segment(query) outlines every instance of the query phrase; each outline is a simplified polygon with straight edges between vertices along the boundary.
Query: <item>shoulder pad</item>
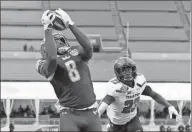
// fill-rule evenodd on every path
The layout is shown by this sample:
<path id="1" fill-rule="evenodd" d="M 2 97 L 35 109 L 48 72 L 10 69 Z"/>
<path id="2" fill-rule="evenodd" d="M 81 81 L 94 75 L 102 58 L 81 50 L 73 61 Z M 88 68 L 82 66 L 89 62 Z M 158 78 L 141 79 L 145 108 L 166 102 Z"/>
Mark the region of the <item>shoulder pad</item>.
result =
<path id="1" fill-rule="evenodd" d="M 137 78 L 142 79 L 146 80 L 145 79 L 145 78 L 143 74 L 141 73 L 137 73 Z"/>
<path id="2" fill-rule="evenodd" d="M 108 82 L 109 86 L 111 89 L 112 90 L 114 91 L 119 90 L 122 88 L 122 83 L 118 80 L 115 78 L 112 79 Z"/>
<path id="3" fill-rule="evenodd" d="M 110 82 L 114 84 L 120 83 L 120 81 L 116 78 L 114 78 L 109 81 Z"/>
<path id="4" fill-rule="evenodd" d="M 115 97 L 116 97 L 117 93 L 118 90 L 119 92 L 122 86 L 122 84 L 118 83 L 119 84 L 114 84 L 110 82 L 108 83 L 107 92 L 106 90 L 108 96 L 109 95 Z"/>
<path id="5" fill-rule="evenodd" d="M 146 79 L 143 74 L 139 73 L 138 73 L 136 78 L 136 82 L 139 87 L 141 87 L 146 83 Z"/>

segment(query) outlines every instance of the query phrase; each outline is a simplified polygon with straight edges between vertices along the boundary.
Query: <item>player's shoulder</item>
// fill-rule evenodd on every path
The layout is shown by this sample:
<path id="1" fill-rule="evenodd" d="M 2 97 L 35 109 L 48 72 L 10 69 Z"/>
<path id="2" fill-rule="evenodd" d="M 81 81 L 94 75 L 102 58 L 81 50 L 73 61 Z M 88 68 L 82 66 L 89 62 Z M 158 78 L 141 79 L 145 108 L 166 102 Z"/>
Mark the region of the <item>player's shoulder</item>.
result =
<path id="1" fill-rule="evenodd" d="M 141 81 L 145 80 L 146 82 L 146 80 L 145 76 L 141 73 L 137 73 L 136 78 L 137 80 Z"/>
<path id="2" fill-rule="evenodd" d="M 115 77 L 111 79 L 110 79 L 108 83 L 117 84 L 121 82 Z"/>
<path id="3" fill-rule="evenodd" d="M 141 86 L 146 83 L 146 79 L 144 75 L 141 73 L 137 73 L 137 75 L 135 79 L 135 80 L 138 86 L 139 85 Z"/>
<path id="4" fill-rule="evenodd" d="M 112 78 L 108 83 L 108 85 L 112 90 L 117 91 L 115 90 L 120 90 L 122 88 L 123 84 L 116 78 Z"/>
<path id="5" fill-rule="evenodd" d="M 117 78 L 113 78 L 109 80 L 108 84 L 115 85 L 113 86 L 120 84 L 121 83 Z"/>
<path id="6" fill-rule="evenodd" d="M 117 95 L 117 92 L 120 91 L 121 91 L 122 85 L 123 87 L 122 83 L 115 78 L 111 79 L 107 84 L 107 91 L 106 91 L 108 95 L 110 95 L 114 97 L 118 96 Z"/>

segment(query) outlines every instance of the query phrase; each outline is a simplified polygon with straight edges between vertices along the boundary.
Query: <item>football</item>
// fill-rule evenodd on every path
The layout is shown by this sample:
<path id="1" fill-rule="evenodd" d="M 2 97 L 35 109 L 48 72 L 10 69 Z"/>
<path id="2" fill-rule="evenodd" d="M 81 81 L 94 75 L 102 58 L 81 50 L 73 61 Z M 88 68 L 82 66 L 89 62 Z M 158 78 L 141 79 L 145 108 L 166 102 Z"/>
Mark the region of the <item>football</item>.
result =
<path id="1" fill-rule="evenodd" d="M 67 27 L 60 17 L 60 15 L 53 11 L 50 11 L 50 12 L 49 11 L 47 15 L 51 14 L 50 13 L 54 13 L 55 15 L 55 17 L 53 21 L 53 27 L 52 25 L 53 29 L 60 31 L 64 31 L 63 30 L 67 29 Z"/>

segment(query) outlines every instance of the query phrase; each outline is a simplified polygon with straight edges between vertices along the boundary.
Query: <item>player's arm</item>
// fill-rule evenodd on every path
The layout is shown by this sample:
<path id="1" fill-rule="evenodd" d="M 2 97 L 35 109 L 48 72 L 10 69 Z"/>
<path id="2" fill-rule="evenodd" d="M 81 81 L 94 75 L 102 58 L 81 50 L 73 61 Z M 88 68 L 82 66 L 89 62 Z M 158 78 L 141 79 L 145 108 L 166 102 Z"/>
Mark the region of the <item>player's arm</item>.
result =
<path id="1" fill-rule="evenodd" d="M 52 75 L 53 75 L 56 69 L 57 65 L 56 57 L 57 57 L 56 47 L 55 43 L 53 39 L 52 33 L 52 29 L 48 29 L 46 30 L 45 31 L 45 48 L 47 55 L 45 59 L 46 60 L 41 60 L 37 61 L 36 68 L 36 69 L 38 72 L 39 73 L 47 78 L 48 78 Z"/>
<path id="2" fill-rule="evenodd" d="M 150 96 L 152 98 L 157 102 L 165 106 L 165 107 L 169 107 L 170 105 L 163 97 L 154 91 L 152 89 L 147 83 L 146 79 L 143 74 L 140 73 L 136 76 L 138 76 L 139 80 L 137 83 L 137 86 L 141 87 L 142 91 L 142 95 Z"/>
<path id="3" fill-rule="evenodd" d="M 168 107 L 172 105 L 163 97 L 159 94 L 152 90 L 152 89 L 148 84 L 147 86 L 146 84 L 145 89 L 142 94 L 143 95 L 149 96 L 153 99 L 160 104 L 161 104 L 166 107 Z"/>
<path id="4" fill-rule="evenodd" d="M 101 102 L 97 110 L 100 118 L 100 116 L 101 116 L 108 107 L 108 106 L 114 102 L 115 101 L 116 93 L 115 89 L 113 88 L 113 84 L 109 83 L 108 84 L 107 90 L 108 88 L 108 90 L 106 95 Z"/>
<path id="5" fill-rule="evenodd" d="M 54 39 L 52 33 L 52 28 L 51 19 L 50 21 L 51 14 L 49 15 L 47 15 L 48 11 L 45 11 L 43 14 L 42 18 L 41 20 L 44 27 L 45 33 L 45 49 L 47 54 L 46 59 L 47 60 L 42 61 L 38 61 L 36 66 L 37 70 L 39 73 L 47 78 L 48 78 L 55 72 L 57 64 L 56 60 L 57 56 L 57 52 L 56 45 L 54 41 Z"/>
<path id="6" fill-rule="evenodd" d="M 152 89 L 147 83 L 145 77 L 141 74 L 139 74 L 140 80 L 137 85 L 140 86 L 141 86 L 142 90 L 142 95 L 145 95 L 150 97 L 156 101 L 158 103 L 166 107 L 168 107 L 168 111 L 169 111 L 170 118 L 172 118 L 172 114 L 178 115 L 176 116 L 179 117 L 177 110 L 163 97 L 159 94 L 152 90 Z"/>
<path id="7" fill-rule="evenodd" d="M 80 50 L 80 54 L 83 58 L 83 59 L 88 61 L 88 60 L 92 58 L 93 52 L 93 46 L 91 45 L 89 40 L 85 34 L 86 33 L 84 33 L 75 25 L 69 25 L 69 28 L 72 32 L 76 38 L 76 39 L 81 46 L 82 48 L 82 50 Z"/>
<path id="8" fill-rule="evenodd" d="M 115 101 L 115 97 L 112 96 L 107 94 L 101 102 L 97 110 L 100 118 L 100 116 L 101 116 L 108 107 L 109 105 Z"/>
<path id="9" fill-rule="evenodd" d="M 166 99 L 156 92 L 152 90 L 152 88 L 148 85 L 146 85 L 144 90 L 142 94 L 143 95 L 149 96 L 153 99 L 158 103 L 168 108 L 169 112 L 170 118 L 172 118 L 172 114 L 175 114 L 178 118 L 179 116 L 179 115 L 177 111 L 174 107 L 174 106 L 171 105 Z"/>
<path id="10" fill-rule="evenodd" d="M 69 28 L 76 38 L 76 39 L 81 46 L 82 48 L 82 50 L 80 50 L 80 55 L 81 55 L 83 60 L 88 61 L 90 58 L 91 60 L 91 58 L 93 54 L 93 47 L 90 42 L 86 35 L 77 27 L 66 12 L 60 9 L 56 10 L 56 12 L 62 16 L 64 22 L 67 23 L 68 21 L 69 25 Z"/>

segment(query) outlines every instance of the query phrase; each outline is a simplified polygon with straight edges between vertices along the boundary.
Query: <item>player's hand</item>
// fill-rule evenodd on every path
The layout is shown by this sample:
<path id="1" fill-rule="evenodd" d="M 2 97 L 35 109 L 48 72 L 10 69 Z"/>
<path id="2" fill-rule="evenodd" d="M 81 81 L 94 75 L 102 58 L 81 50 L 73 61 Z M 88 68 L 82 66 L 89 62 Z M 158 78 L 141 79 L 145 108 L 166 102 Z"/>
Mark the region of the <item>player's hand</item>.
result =
<path id="1" fill-rule="evenodd" d="M 57 112 L 61 112 L 60 111 L 62 108 L 61 104 L 60 106 L 59 99 L 54 105 L 57 111 Z"/>
<path id="2" fill-rule="evenodd" d="M 49 14 L 50 10 L 46 10 L 43 14 L 41 18 L 41 21 L 44 27 L 44 30 L 48 30 L 46 29 L 51 28 L 49 27 L 53 25 L 53 23 L 52 23 L 55 17 L 55 14 L 54 13 L 50 13 Z"/>
<path id="3" fill-rule="evenodd" d="M 74 23 L 71 19 L 69 15 L 63 10 L 59 8 L 56 10 L 54 11 L 59 14 L 63 19 L 63 20 L 65 24 L 67 28 L 68 26 L 66 25 L 71 24 L 69 25 L 74 25 Z"/>
<path id="4" fill-rule="evenodd" d="M 168 109 L 169 114 L 171 119 L 172 119 L 172 114 L 176 115 L 176 120 L 179 120 L 180 118 L 180 117 L 177 111 L 173 106 L 169 106 Z"/>

